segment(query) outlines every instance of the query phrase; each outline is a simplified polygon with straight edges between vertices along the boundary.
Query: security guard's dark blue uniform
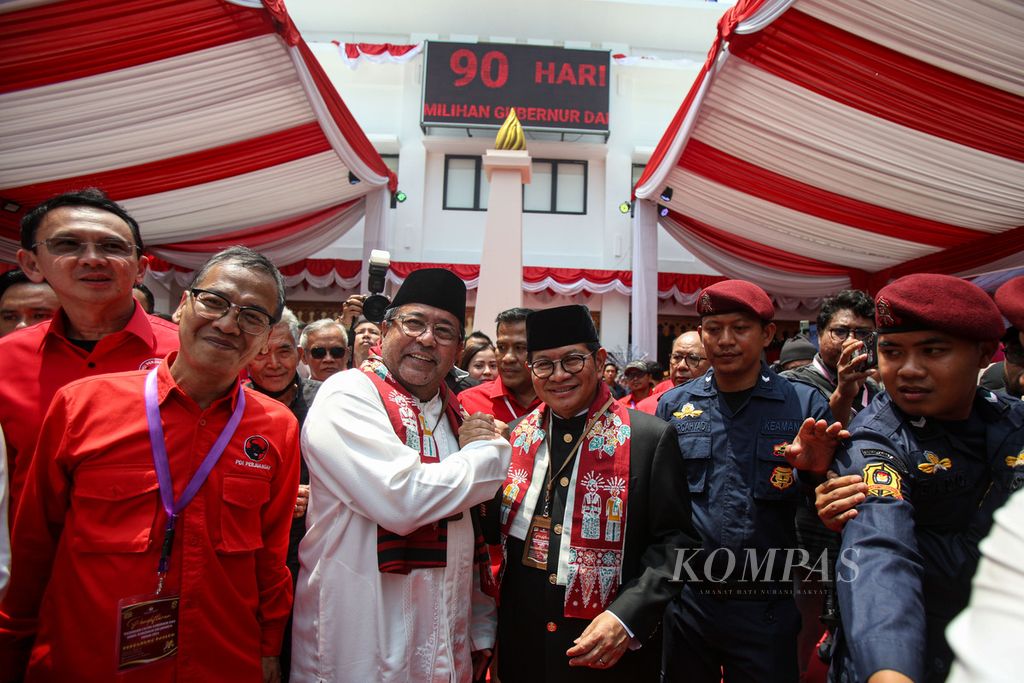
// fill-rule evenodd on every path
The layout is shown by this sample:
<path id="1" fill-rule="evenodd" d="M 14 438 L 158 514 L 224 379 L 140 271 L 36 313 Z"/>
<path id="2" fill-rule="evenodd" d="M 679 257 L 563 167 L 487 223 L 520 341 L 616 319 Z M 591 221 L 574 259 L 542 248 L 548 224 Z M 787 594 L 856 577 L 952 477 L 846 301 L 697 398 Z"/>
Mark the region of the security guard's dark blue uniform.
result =
<path id="1" fill-rule="evenodd" d="M 658 416 L 670 421 L 676 430 L 685 464 L 695 524 L 702 538 L 705 555 L 688 563 L 701 580 L 697 581 L 683 569 L 679 578 L 689 579 L 680 599 L 670 605 L 665 615 L 664 681 L 721 681 L 720 667 L 725 667 L 725 681 L 797 681 L 796 636 L 801 623 L 791 593 L 792 567 L 786 575 L 786 560 L 799 563 L 794 522 L 797 501 L 805 492 L 784 457 L 785 446 L 792 442 L 806 416 L 833 421 L 826 399 L 815 388 L 783 379 L 763 365 L 757 382 L 745 403 L 733 413 L 718 390 L 713 371 L 666 393 L 659 402 Z M 775 552 L 771 576 L 766 572 L 773 548 Z M 750 567 L 751 551 L 759 568 Z M 711 568 L 711 582 L 705 575 L 705 565 Z"/>
<path id="2" fill-rule="evenodd" d="M 1024 481 L 1024 403 L 978 388 L 970 418 L 962 423 L 906 416 L 884 393 L 852 421 L 850 446 L 837 454 L 835 469 L 841 474 L 862 474 L 868 487 L 868 497 L 857 507 L 858 515 L 845 526 L 837 578 L 842 625 L 829 680 L 860 682 L 878 670 L 893 668 L 919 683 L 945 681 L 952 657 L 943 633 L 950 620 L 966 606 L 978 557 L 978 542 L 989 530 L 993 513 Z"/>

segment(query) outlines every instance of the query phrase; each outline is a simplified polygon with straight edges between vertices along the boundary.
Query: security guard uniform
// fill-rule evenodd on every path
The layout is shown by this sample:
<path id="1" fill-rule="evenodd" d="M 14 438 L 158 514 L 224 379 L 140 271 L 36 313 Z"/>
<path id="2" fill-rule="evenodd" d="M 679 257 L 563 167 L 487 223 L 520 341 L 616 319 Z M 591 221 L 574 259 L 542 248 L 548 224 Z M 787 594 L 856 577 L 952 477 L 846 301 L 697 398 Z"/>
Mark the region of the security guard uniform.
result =
<path id="1" fill-rule="evenodd" d="M 887 394 L 882 395 L 852 421 L 850 445 L 836 456 L 838 474 L 861 474 L 869 492 L 844 530 L 836 583 L 843 621 L 829 679 L 838 682 L 863 681 L 877 670 L 894 669 L 920 683 L 944 681 L 953 657 L 943 635 L 948 622 L 966 606 L 978 557 L 978 542 L 988 533 L 994 511 L 1006 501 L 1010 493 L 1024 485 L 1024 403 L 978 388 L 969 419 L 961 422 L 945 422 L 928 418 L 912 418 L 898 408 Z"/>
<path id="2" fill-rule="evenodd" d="M 704 555 L 689 563 L 698 580 L 684 573 L 679 578 L 689 579 L 680 597 L 665 611 L 664 681 L 720 682 L 724 666 L 725 681 L 797 681 L 796 638 L 801 622 L 792 597 L 792 576 L 785 572 L 787 556 L 799 563 L 794 521 L 798 500 L 807 492 L 784 457 L 785 447 L 794 440 L 805 417 L 832 420 L 827 400 L 813 387 L 785 380 L 763 364 L 758 379 L 745 401 L 733 408 L 718 389 L 713 368 L 702 377 L 667 392 L 660 400 L 657 415 L 672 422 L 685 465 L 694 519 L 704 545 Z M 744 573 L 751 552 L 761 569 Z M 770 552 L 774 551 L 773 572 L 765 572 Z"/>

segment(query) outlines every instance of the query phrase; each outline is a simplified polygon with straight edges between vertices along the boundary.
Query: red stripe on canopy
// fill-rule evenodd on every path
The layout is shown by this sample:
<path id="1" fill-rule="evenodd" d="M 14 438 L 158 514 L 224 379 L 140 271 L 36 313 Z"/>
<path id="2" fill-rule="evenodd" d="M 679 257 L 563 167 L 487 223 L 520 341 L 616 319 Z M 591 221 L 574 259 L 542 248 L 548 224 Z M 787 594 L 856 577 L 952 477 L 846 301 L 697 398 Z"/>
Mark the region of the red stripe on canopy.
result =
<path id="1" fill-rule="evenodd" d="M 694 219 L 669 211 L 669 217 L 687 231 L 692 233 L 713 246 L 730 254 L 741 253 L 751 262 L 802 275 L 845 275 L 862 279 L 867 276 L 861 271 L 802 256 L 770 246 L 730 233 Z"/>
<path id="2" fill-rule="evenodd" d="M 787 177 L 742 160 L 692 137 L 688 142 L 680 161 L 680 166 L 723 185 L 800 212 L 870 232 L 938 247 L 948 247 L 969 242 L 983 235 L 977 231 L 929 220 L 842 196 Z"/>
<path id="3" fill-rule="evenodd" d="M 46 85 L 139 65 L 276 32 L 266 13 L 224 2 L 211 3 L 207 0 L 71 0 L 30 8 L 4 15 L 0 23 L 0 93 Z"/>
<path id="4" fill-rule="evenodd" d="M 211 237 L 194 239 L 185 242 L 154 245 L 154 247 L 167 251 L 173 250 L 188 253 L 214 253 L 230 246 L 241 244 L 257 249 L 262 245 L 300 235 L 304 230 L 321 222 L 351 206 L 360 200 L 356 200 L 332 206 L 307 214 L 227 233 L 222 233 Z"/>
<path id="5" fill-rule="evenodd" d="M 794 9 L 786 12 L 763 31 L 749 35 L 735 35 L 729 45 L 730 52 L 753 65 L 799 86 L 872 115 L 941 138 L 1018 161 L 1024 160 L 1024 100 L 1009 93 L 941 69 L 864 39 Z"/>
<path id="6" fill-rule="evenodd" d="M 92 186 L 102 188 L 109 196 L 121 198 L 135 197 L 163 192 L 211 182 L 297 160 L 312 155 L 330 151 L 330 146 L 315 121 L 285 130 L 191 153 L 135 166 L 120 168 L 110 171 L 56 180 L 15 188 L 0 188 L 0 195 L 18 202 L 24 207 L 31 207 L 50 197 L 65 191 Z M 0 214 L 0 232 L 17 224 L 17 216 Z"/>

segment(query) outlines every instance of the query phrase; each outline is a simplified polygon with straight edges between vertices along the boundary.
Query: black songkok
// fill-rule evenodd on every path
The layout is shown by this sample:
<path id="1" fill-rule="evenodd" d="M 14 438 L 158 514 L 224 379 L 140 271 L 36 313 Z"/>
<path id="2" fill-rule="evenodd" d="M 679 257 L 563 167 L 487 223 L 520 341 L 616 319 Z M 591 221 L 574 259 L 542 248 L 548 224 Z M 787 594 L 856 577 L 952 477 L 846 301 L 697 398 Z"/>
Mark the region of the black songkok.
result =
<path id="1" fill-rule="evenodd" d="M 456 275 L 447 269 L 439 268 L 430 268 L 413 271 L 409 274 L 399 289 L 391 303 L 391 308 L 395 308 L 408 304 L 422 304 L 443 310 L 452 314 L 458 319 L 461 325 L 465 326 L 466 294 L 466 284 Z"/>
<path id="2" fill-rule="evenodd" d="M 528 352 L 550 349 L 575 344 L 584 344 L 598 342 L 598 336 L 589 309 L 583 305 L 571 305 L 534 311 L 526 317 L 527 347 Z"/>

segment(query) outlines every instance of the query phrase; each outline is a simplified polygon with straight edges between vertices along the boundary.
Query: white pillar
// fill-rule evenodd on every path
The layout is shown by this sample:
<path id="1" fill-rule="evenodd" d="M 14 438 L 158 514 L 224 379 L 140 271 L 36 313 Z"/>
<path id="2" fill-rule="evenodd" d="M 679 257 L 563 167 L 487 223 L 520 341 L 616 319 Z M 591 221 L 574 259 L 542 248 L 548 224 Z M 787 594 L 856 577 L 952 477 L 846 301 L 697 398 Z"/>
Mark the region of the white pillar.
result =
<path id="1" fill-rule="evenodd" d="M 522 186 L 531 180 L 531 159 L 527 151 L 489 149 L 483 157 L 483 166 L 490 184 L 485 233 L 474 317 L 475 327 L 488 333 L 492 330 L 495 317 L 502 311 L 522 305 Z"/>
<path id="2" fill-rule="evenodd" d="M 657 240 L 658 218 L 656 205 L 648 200 L 637 200 L 634 205 L 632 258 L 633 268 L 632 298 L 631 302 L 632 320 L 632 347 L 641 357 L 657 358 L 658 265 L 657 250 Z"/>

